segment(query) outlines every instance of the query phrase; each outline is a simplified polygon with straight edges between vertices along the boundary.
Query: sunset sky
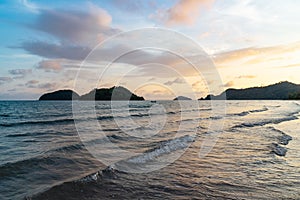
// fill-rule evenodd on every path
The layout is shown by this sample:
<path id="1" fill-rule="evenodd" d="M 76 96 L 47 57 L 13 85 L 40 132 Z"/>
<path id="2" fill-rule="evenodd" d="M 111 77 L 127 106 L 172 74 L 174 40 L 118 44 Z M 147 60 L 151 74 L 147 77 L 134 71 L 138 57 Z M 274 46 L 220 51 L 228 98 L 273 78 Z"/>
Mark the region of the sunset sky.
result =
<path id="1" fill-rule="evenodd" d="M 43 93 L 61 89 L 74 89 L 75 78 L 81 63 L 95 46 L 116 34 L 142 28 L 154 27 L 171 29 L 192 39 L 200 45 L 213 61 L 221 77 L 222 85 L 225 89 L 230 87 L 239 88 L 266 85 L 286 80 L 300 84 L 300 0 L 294 0 L 177 0 L 142 0 L 56 1 L 0 0 L 0 21 L 1 25 L 0 38 L 0 99 L 36 99 Z M 109 87 L 116 84 L 115 80 L 122 75 L 121 70 L 132 68 L 140 70 L 117 83 L 143 96 L 147 99 L 168 99 L 178 95 L 182 95 L 199 98 L 207 95 L 203 80 L 199 80 L 185 65 L 179 64 L 174 56 L 150 51 L 144 51 L 113 64 L 106 77 L 112 77 L 101 80 L 97 85 L 91 79 L 99 79 L 93 76 L 93 71 L 87 72 L 85 80 L 79 80 L 84 84 L 76 90 L 80 95 L 96 87 Z M 164 73 L 158 64 L 169 65 L 182 73 L 176 75 L 168 72 Z M 104 56 L 100 56 L 93 66 L 99 68 L 103 67 L 105 62 Z M 138 65 L 140 59 L 158 65 L 144 66 Z M 106 53 L 119 51 L 119 45 L 112 45 Z M 214 84 L 214 80 L 205 80 L 207 84 Z M 192 90 L 185 91 L 187 83 Z M 129 41 L 127 37 L 123 39 Z"/>

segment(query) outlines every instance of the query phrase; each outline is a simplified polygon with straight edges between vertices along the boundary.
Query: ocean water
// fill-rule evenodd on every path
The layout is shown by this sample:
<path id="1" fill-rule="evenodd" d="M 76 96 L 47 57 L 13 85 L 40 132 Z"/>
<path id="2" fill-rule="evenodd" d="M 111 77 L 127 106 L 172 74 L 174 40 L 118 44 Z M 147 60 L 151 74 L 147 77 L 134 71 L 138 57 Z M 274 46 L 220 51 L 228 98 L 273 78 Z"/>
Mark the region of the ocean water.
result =
<path id="1" fill-rule="evenodd" d="M 177 101 L 139 102 L 131 102 L 127 105 L 122 102 L 116 102 L 113 107 L 107 102 L 77 102 L 75 105 L 77 109 L 76 113 L 72 112 L 72 102 L 22 101 L 0 101 L 0 199 L 170 199 L 300 199 L 300 101 L 231 101 L 215 103 L 215 107 L 208 101 L 185 101 L 183 108 Z M 201 147 L 209 143 L 212 149 L 201 155 Z M 226 105 L 226 116 L 221 110 Z M 214 128 L 220 129 L 220 123 L 222 129 L 216 132 Z"/>

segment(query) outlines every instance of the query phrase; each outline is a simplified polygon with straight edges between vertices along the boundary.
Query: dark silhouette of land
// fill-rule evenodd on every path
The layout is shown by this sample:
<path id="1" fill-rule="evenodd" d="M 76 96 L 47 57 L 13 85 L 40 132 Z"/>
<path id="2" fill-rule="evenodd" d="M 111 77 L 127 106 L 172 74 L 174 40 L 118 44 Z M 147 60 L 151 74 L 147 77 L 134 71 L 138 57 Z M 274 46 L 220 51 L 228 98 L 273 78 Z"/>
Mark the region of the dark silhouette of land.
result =
<path id="1" fill-rule="evenodd" d="M 259 87 L 254 87 L 242 89 L 236 89 L 230 88 L 218 95 L 214 95 L 210 94 L 203 98 L 197 100 L 219 100 L 223 99 L 232 100 L 292 100 L 300 100 L 300 85 L 292 83 L 287 81 L 283 81 L 278 83 L 267 86 Z M 142 101 L 146 99 L 133 93 L 129 90 L 123 87 L 119 86 L 115 86 L 110 88 L 106 88 L 94 89 L 88 93 L 81 96 L 75 92 L 71 90 L 59 90 L 54 92 L 43 94 L 38 100 L 91 100 L 99 101 L 122 100 L 131 100 Z M 190 98 L 183 96 L 179 96 L 172 100 L 191 100 Z"/>
<path id="2" fill-rule="evenodd" d="M 114 86 L 116 87 L 107 88 L 95 89 L 86 94 L 85 94 L 81 96 L 79 95 L 75 92 L 71 90 L 61 90 L 45 94 L 44 94 L 38 99 L 41 100 L 87 100 L 85 101 L 91 100 L 100 101 L 121 100 L 135 100 L 140 101 L 144 100 L 144 98 L 136 95 L 131 92 L 127 89 L 123 87 L 119 86 L 118 87 Z"/>
<path id="3" fill-rule="evenodd" d="M 191 100 L 193 99 L 183 96 L 179 96 L 173 99 L 174 100 Z"/>
<path id="4" fill-rule="evenodd" d="M 114 86 L 116 87 L 108 88 L 95 89 L 86 94 L 81 96 L 80 99 L 81 100 L 95 100 L 99 101 L 104 100 L 102 101 L 113 100 L 136 100 L 141 101 L 139 100 L 144 100 L 144 98 L 137 95 L 131 92 L 127 89 L 123 87 L 119 86 L 118 87 Z"/>
<path id="5" fill-rule="evenodd" d="M 60 90 L 53 92 L 44 94 L 39 98 L 40 102 L 42 100 L 66 100 L 79 99 L 80 96 L 75 92 L 71 90 Z"/>
<path id="6" fill-rule="evenodd" d="M 213 99 L 218 100 L 222 99 L 233 100 L 281 100 L 296 99 L 300 99 L 300 85 L 292 83 L 287 81 L 283 81 L 278 83 L 267 86 L 261 87 L 254 87 L 243 89 L 234 89 L 232 88 L 228 89 L 219 95 L 213 96 L 215 95 L 208 95 L 204 98 L 200 98 L 199 100 L 209 100 Z"/>

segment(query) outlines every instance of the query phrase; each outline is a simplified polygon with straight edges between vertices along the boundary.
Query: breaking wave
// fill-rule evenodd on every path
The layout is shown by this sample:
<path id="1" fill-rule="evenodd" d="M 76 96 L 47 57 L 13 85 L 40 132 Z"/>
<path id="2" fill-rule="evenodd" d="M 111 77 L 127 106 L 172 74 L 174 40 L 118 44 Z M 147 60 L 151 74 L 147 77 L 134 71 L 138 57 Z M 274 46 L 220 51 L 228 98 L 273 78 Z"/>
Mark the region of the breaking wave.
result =
<path id="1" fill-rule="evenodd" d="M 68 118 L 64 119 L 51 120 L 39 121 L 28 121 L 12 123 L 1 123 L 0 126 L 5 127 L 21 126 L 24 125 L 39 125 L 52 124 L 69 123 L 74 122 L 74 119 L 72 118 Z"/>

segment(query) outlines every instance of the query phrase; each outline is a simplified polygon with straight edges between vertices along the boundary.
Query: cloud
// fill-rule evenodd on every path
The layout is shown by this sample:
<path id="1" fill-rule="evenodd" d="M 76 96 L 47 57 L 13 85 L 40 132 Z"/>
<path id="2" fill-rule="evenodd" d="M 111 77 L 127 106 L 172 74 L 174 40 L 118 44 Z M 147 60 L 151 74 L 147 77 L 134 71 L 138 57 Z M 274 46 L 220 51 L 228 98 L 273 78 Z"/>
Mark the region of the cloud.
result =
<path id="1" fill-rule="evenodd" d="M 186 75 L 188 76 L 197 74 L 197 71 L 185 60 L 177 55 L 171 53 L 166 51 L 161 52 L 159 51 L 150 51 L 146 49 L 143 50 L 141 49 L 133 51 L 126 44 L 127 38 L 122 38 L 124 39 L 123 44 L 114 45 L 106 48 L 102 48 L 94 50 L 92 54 L 91 53 L 86 61 L 85 59 L 84 68 L 91 67 L 98 68 L 102 66 L 107 66 L 111 60 L 114 60 L 114 66 L 113 64 L 112 68 L 122 68 L 123 64 L 134 66 L 138 68 L 139 75 L 146 76 L 150 76 L 169 77 L 173 74 L 176 78 L 175 73 L 176 72 L 182 75 Z M 68 54 L 67 56 L 62 49 L 61 52 L 56 52 L 63 58 L 55 59 L 44 60 L 39 62 L 37 66 L 38 69 L 42 69 L 48 72 L 59 72 L 68 67 L 78 68 L 82 62 L 72 59 L 74 55 Z M 212 64 L 208 62 L 210 60 L 202 55 L 194 56 L 182 55 L 191 62 L 203 70 L 205 68 L 209 68 Z M 113 59 L 118 55 L 124 55 L 115 60 Z M 172 74 L 169 71 L 173 71 Z"/>
<path id="2" fill-rule="evenodd" d="M 47 91 L 52 90 L 54 90 L 56 88 L 57 84 L 55 83 L 40 83 L 40 81 L 36 80 L 29 80 L 31 81 L 27 81 L 25 84 L 26 87 L 27 86 L 29 88 L 47 89 Z M 22 86 L 24 86 L 23 84 L 19 84 L 20 88 Z"/>
<path id="3" fill-rule="evenodd" d="M 41 41 L 36 41 L 32 42 L 25 42 L 21 44 L 21 48 L 22 48 L 31 54 L 32 54 L 47 58 L 64 58 L 69 59 L 80 60 L 84 59 L 90 52 L 92 50 L 88 47 L 84 46 L 80 46 L 68 44 L 53 44 Z"/>
<path id="4" fill-rule="evenodd" d="M 43 70 L 46 72 L 53 72 L 57 73 L 62 71 L 66 69 L 68 69 L 68 72 L 70 72 L 70 70 L 76 70 L 74 75 L 74 77 L 77 72 L 77 68 L 78 70 L 81 66 L 83 67 L 82 70 L 91 69 L 99 69 L 103 64 L 104 63 L 98 62 L 93 63 L 85 62 L 84 64 L 80 61 L 64 59 L 50 59 L 48 60 L 43 60 L 39 62 L 36 66 L 37 69 Z"/>
<path id="5" fill-rule="evenodd" d="M 193 83 L 192 85 L 193 89 L 195 87 L 202 86 L 203 85 L 203 81 L 197 81 Z"/>
<path id="6" fill-rule="evenodd" d="M 230 81 L 226 83 L 225 82 L 224 87 L 231 87 L 235 84 L 234 83 L 233 81 Z"/>
<path id="7" fill-rule="evenodd" d="M 253 75 L 243 75 L 235 77 L 238 79 L 246 78 L 247 79 L 252 79 L 257 77 Z"/>
<path id="8" fill-rule="evenodd" d="M 13 79 L 10 77 L 0 77 L 0 85 L 5 84 L 3 83 L 11 82 Z"/>
<path id="9" fill-rule="evenodd" d="M 35 4 L 27 0 L 20 0 L 23 5 L 30 11 L 36 13 L 38 12 L 38 6 Z"/>
<path id="10" fill-rule="evenodd" d="M 146 10 L 151 9 L 156 9 L 157 7 L 157 5 L 155 1 L 136 0 L 127 0 L 125 4 L 124 1 L 125 0 L 111 0 L 110 3 L 111 1 L 113 5 L 121 10 L 123 10 L 130 13 L 130 14 L 135 13 L 142 13 Z"/>
<path id="11" fill-rule="evenodd" d="M 21 48 L 32 54 L 47 58 L 62 58 L 78 60 L 84 59 L 93 48 L 98 44 L 108 37 L 120 32 L 122 30 L 111 27 L 112 18 L 107 11 L 90 3 L 88 7 L 89 8 L 80 10 L 46 9 L 40 9 L 35 22 L 31 24 L 26 24 L 27 27 L 44 33 L 54 38 L 56 42 L 37 41 L 26 41 L 14 48 Z"/>
<path id="12" fill-rule="evenodd" d="M 218 53 L 213 55 L 213 60 L 218 64 L 231 63 L 229 62 L 237 61 L 241 59 L 243 59 L 255 56 L 260 55 L 265 52 L 269 51 L 273 48 L 268 47 L 262 48 L 252 47 L 247 48 L 240 49 L 224 52 Z"/>
<path id="13" fill-rule="evenodd" d="M 203 95 L 205 93 L 210 93 L 209 91 L 209 87 L 213 85 L 215 81 L 213 80 L 202 80 L 204 79 L 197 81 L 193 83 L 192 84 L 192 89 L 197 93 L 199 93 L 199 95 Z"/>
<path id="14" fill-rule="evenodd" d="M 210 70 L 213 64 L 209 58 L 204 55 L 190 55 L 183 53 L 179 56 L 170 52 L 166 51 L 160 52 L 154 52 L 142 50 L 138 50 L 127 54 L 123 57 L 119 58 L 116 62 L 121 63 L 126 63 L 131 65 L 138 66 L 139 76 L 151 76 L 168 78 L 172 77 L 185 76 L 192 76 L 199 75 L 200 71 L 202 72 L 206 70 Z M 98 59 L 101 55 L 99 53 Z"/>
<path id="15" fill-rule="evenodd" d="M 300 63 L 298 63 L 294 64 L 286 65 L 278 67 L 279 68 L 287 68 L 300 67 Z"/>
<path id="16" fill-rule="evenodd" d="M 174 80 L 165 82 L 164 84 L 170 86 L 174 84 L 182 84 L 186 82 L 181 78 L 175 78 Z"/>
<path id="17" fill-rule="evenodd" d="M 37 80 L 31 80 L 26 83 L 28 84 L 36 84 L 40 82 Z"/>
<path id="18" fill-rule="evenodd" d="M 153 16 L 153 18 L 157 18 L 161 20 L 163 20 L 164 24 L 169 25 L 167 26 L 180 25 L 189 25 L 194 24 L 202 10 L 203 12 L 203 10 L 208 8 L 213 4 L 214 0 L 179 0 L 175 5 L 170 8 L 166 10 L 158 10 L 156 14 L 156 15 Z"/>
<path id="19" fill-rule="evenodd" d="M 264 62 L 274 58 L 274 57 L 278 58 L 279 55 L 283 55 L 287 53 L 293 53 L 297 51 L 300 51 L 300 42 L 294 42 L 296 43 L 292 43 L 284 45 L 269 46 L 263 47 L 251 47 L 233 50 L 231 51 L 222 52 L 212 55 L 212 59 L 214 60 L 217 65 L 222 66 L 222 65 L 238 61 L 243 61 L 248 64 L 255 64 Z"/>
<path id="20" fill-rule="evenodd" d="M 47 72 L 58 72 L 62 70 L 63 69 L 62 64 L 61 64 L 63 60 L 59 60 L 60 59 L 56 60 L 44 60 L 39 62 L 37 68 L 40 69 L 45 70 Z"/>
<path id="21" fill-rule="evenodd" d="M 40 83 L 39 82 L 38 80 L 31 80 L 27 82 L 26 81 L 25 85 L 30 88 L 36 88 L 36 84 Z"/>
<path id="22" fill-rule="evenodd" d="M 110 26 L 112 19 L 108 12 L 103 9 L 92 4 L 89 4 L 89 9 L 81 9 L 86 11 L 71 10 L 53 9 L 41 9 L 35 24 L 28 25 L 30 28 L 47 33 L 57 38 L 64 43 L 84 44 L 85 45 L 91 43 L 92 47 L 93 46 L 104 39 L 106 37 L 114 34 L 120 31 L 111 27 Z"/>
<path id="23" fill-rule="evenodd" d="M 47 89 L 49 92 L 49 90 L 53 90 L 56 86 L 56 83 L 45 83 L 37 85 L 37 88 L 43 89 Z"/>
<path id="24" fill-rule="evenodd" d="M 23 92 L 25 91 L 20 92 L 14 91 L 15 92 L 8 91 L 10 92 L 1 92 L 0 95 L 0 99 L 3 100 L 16 100 L 18 99 L 22 100 L 29 99 L 37 99 L 40 94 L 38 93 L 39 94 L 28 92 Z"/>
<path id="25" fill-rule="evenodd" d="M 92 50 L 92 48 L 85 46 L 81 46 L 70 44 L 53 44 L 45 42 L 39 41 L 35 41 L 33 42 L 24 42 L 20 47 L 32 54 L 34 54 L 46 58 L 59 59 L 82 60 L 86 58 Z M 101 49 L 95 49 L 89 58 L 89 60 L 114 60 L 116 55 L 121 55 L 132 50 L 124 45 L 115 45 L 113 46 Z M 146 54 L 141 54 L 142 56 Z"/>
<path id="26" fill-rule="evenodd" d="M 154 77 L 152 77 L 148 79 L 148 82 L 155 81 L 157 79 Z"/>
<path id="27" fill-rule="evenodd" d="M 22 78 L 28 74 L 32 73 L 32 69 L 12 69 L 14 70 L 9 70 L 9 72 L 11 75 L 15 75 L 16 77 L 13 78 Z"/>

